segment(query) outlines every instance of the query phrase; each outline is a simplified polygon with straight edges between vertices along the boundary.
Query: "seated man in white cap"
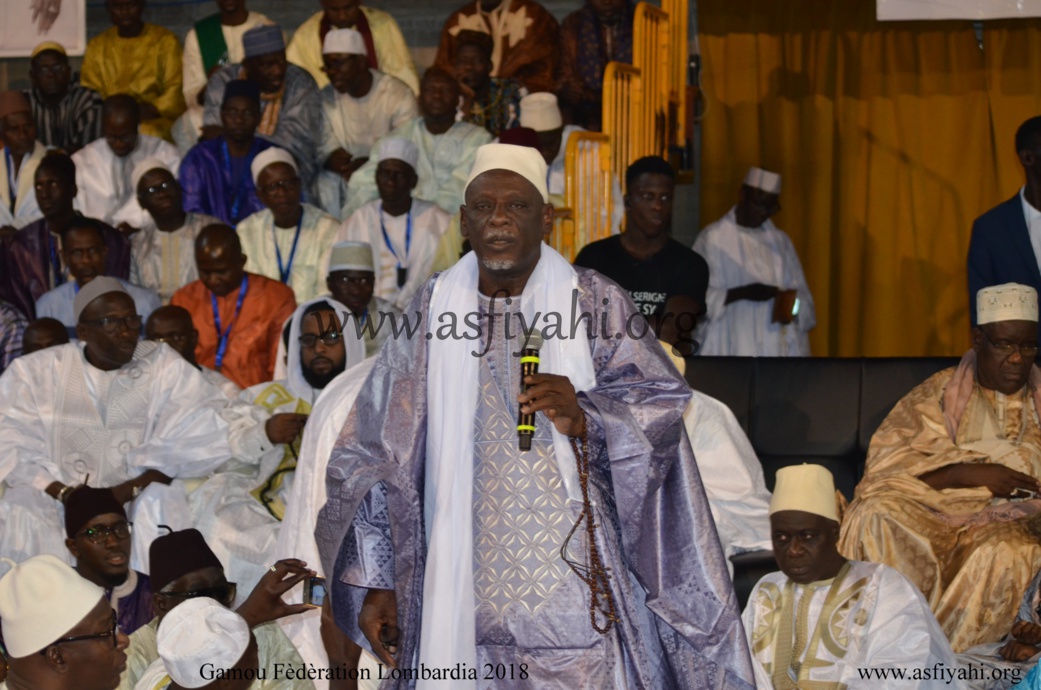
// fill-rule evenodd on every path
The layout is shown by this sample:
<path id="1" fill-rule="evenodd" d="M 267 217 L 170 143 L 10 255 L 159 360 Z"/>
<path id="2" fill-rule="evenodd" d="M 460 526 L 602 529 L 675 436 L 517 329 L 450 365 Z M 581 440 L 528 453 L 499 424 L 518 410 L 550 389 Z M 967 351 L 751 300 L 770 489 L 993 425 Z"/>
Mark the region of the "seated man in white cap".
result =
<path id="1" fill-rule="evenodd" d="M 0 555 L 18 560 L 44 552 L 67 557 L 62 534 L 62 503 L 74 486 L 85 484 L 100 488 L 112 488 L 121 503 L 160 500 L 161 489 L 150 491 L 153 483 L 169 483 L 173 477 L 204 477 L 229 459 L 228 428 L 219 413 L 224 404 L 223 396 L 172 349 L 150 342 L 138 342 L 142 321 L 129 294 L 118 280 L 101 275 L 83 286 L 73 302 L 79 342 L 49 348 L 15 360 L 0 378 L 0 470 L 10 469 L 0 517 Z"/>
<path id="2" fill-rule="evenodd" d="M 924 594 L 956 651 L 1002 639 L 1009 631 L 1026 586 L 1041 567 L 1041 544 L 1026 519 L 1041 511 L 1041 501 L 1035 497 L 1041 485 L 1041 432 L 1038 421 L 1041 373 L 1033 363 L 1037 352 L 1038 299 L 1034 288 L 1015 284 L 980 289 L 977 299 L 977 326 L 972 333 L 972 346 L 957 367 L 938 372 L 907 394 L 892 410 L 871 439 L 864 473 L 844 519 L 840 550 L 849 557 L 889 564 L 913 581 Z"/>
<path id="3" fill-rule="evenodd" d="M 420 150 L 411 142 L 402 138 L 389 137 L 380 141 L 376 153 L 377 164 L 375 174 L 379 197 L 356 210 L 346 222 L 338 239 L 365 242 L 377 250 L 375 266 L 375 295 L 403 309 L 433 272 L 433 263 L 439 243 L 451 220 L 450 214 L 435 204 L 412 196 L 417 183 L 416 169 Z"/>
<path id="4" fill-rule="evenodd" d="M 322 168 L 318 180 L 318 194 L 323 208 L 332 215 L 340 217 L 346 200 L 347 183 L 354 172 L 368 160 L 373 144 L 391 131 L 403 126 L 419 115 L 418 103 L 411 88 L 397 79 L 369 66 L 364 39 L 360 33 L 352 29 L 333 29 L 325 36 L 323 50 L 324 69 L 330 81 L 320 92 L 322 112 L 322 132 L 318 144 L 318 163 Z"/>
<path id="5" fill-rule="evenodd" d="M 477 149 L 492 140 L 491 135 L 484 129 L 468 123 L 455 121 L 461 89 L 451 74 L 433 66 L 424 73 L 419 94 L 420 117 L 391 132 L 388 137 L 407 139 L 417 147 L 419 155 L 415 168 L 418 180 L 413 196 L 433 202 L 449 213 L 457 213 L 463 200 L 463 189 Z M 348 187 L 347 203 L 342 216 L 347 219 L 357 208 L 379 197 L 375 175 L 376 159 L 371 159 L 352 175 Z"/>
<path id="6" fill-rule="evenodd" d="M 72 156 L 77 170 L 76 182 L 78 190 L 76 200 L 78 209 L 88 216 L 95 217 L 126 232 L 128 228 L 141 228 L 145 221 L 144 212 L 138 203 L 135 186 L 132 182 L 132 173 L 136 165 L 147 158 L 157 158 L 170 170 L 177 170 L 181 159 L 176 147 L 164 140 L 138 131 L 141 119 L 139 103 L 126 94 L 117 94 L 106 98 L 102 111 L 102 138 L 88 144 Z"/>
<path id="7" fill-rule="evenodd" d="M 445 667 L 447 659 L 475 670 L 489 662 L 519 669 L 531 688 L 663 686 L 677 688 L 752 687 L 754 679 L 736 601 L 681 418 L 690 391 L 653 338 L 590 339 L 589 324 L 572 330 L 553 316 L 588 311 L 591 323 L 625 324 L 636 312 L 626 293 L 594 271 L 577 270 L 542 241 L 554 219 L 546 188 L 546 163 L 535 149 L 493 143 L 479 149 L 466 188 L 461 227 L 474 248 L 451 269 L 427 281 L 408 306 L 426 319 L 426 331 L 439 337 L 392 337 L 383 347 L 331 455 L 326 475 L 328 499 L 319 516 L 316 534 L 338 627 L 387 665 Z M 516 329 L 521 317 L 544 335 L 539 373 L 523 378 L 515 354 L 526 342 Z M 453 689 L 497 686 L 473 677 L 452 682 Z M 517 415 L 532 416 L 518 432 Z"/>
<path id="8" fill-rule="evenodd" d="M 101 588 L 83 578 L 67 564 L 52 555 L 41 555 L 18 564 L 0 580 L 0 620 L 8 667 L 6 680 L 0 686 L 13 690 L 115 690 L 126 667 L 128 638 L 116 625 L 116 617 Z"/>
<path id="9" fill-rule="evenodd" d="M 184 210 L 183 191 L 173 172 L 158 158 L 149 158 L 140 162 L 132 172 L 131 181 L 139 203 L 146 213 L 143 226 L 131 236 L 131 281 L 157 292 L 163 304 L 168 304 L 173 292 L 199 278 L 194 256 L 194 240 L 205 226 L 222 222 L 212 216 Z"/>
<path id="10" fill-rule="evenodd" d="M 723 217 L 700 232 L 692 248 L 708 261 L 710 274 L 705 315 L 698 337 L 702 355 L 746 356 L 810 356 L 808 333 L 816 324 L 814 303 L 805 279 L 798 256 L 788 236 L 769 220 L 779 209 L 780 175 L 757 168 L 750 168 L 739 192 L 739 203 Z"/>
<path id="11" fill-rule="evenodd" d="M 909 580 L 885 564 L 846 560 L 838 551 L 839 523 L 833 479 L 826 467 L 804 464 L 779 469 L 769 513 L 774 553 L 781 571 L 764 576 L 752 591 L 743 616 L 759 690 L 799 688 L 891 687 L 906 688 L 960 687 L 950 679 L 958 672 L 952 649 L 921 594 Z M 862 670 L 905 672 L 907 681 L 873 679 L 866 684 Z M 912 676 L 923 668 L 942 675 L 911 680 Z"/>
<path id="12" fill-rule="evenodd" d="M 261 117 L 256 131 L 258 135 L 291 152 L 299 164 L 306 189 L 310 190 L 317 172 L 315 161 L 317 140 L 320 133 L 320 110 L 317 85 L 307 71 L 287 62 L 282 29 L 275 24 L 252 28 L 243 35 L 244 58 L 241 64 L 230 64 L 220 68 L 210 76 L 204 100 L 204 138 L 211 138 L 221 133 L 224 126 L 222 112 L 226 84 L 232 80 L 247 79 L 259 85 L 261 97 Z"/>
<path id="13" fill-rule="evenodd" d="M 251 172 L 258 195 L 265 208 L 242 220 L 236 228 L 247 258 L 246 270 L 279 281 L 293 289 L 297 303 L 303 303 L 325 292 L 325 270 L 328 263 L 328 254 L 340 228 L 340 222 L 317 207 L 301 202 L 302 182 L 297 164 L 290 152 L 276 147 L 259 154 L 251 163 Z"/>
<path id="14" fill-rule="evenodd" d="M 69 272 L 70 280 L 42 295 L 36 302 L 36 314 L 38 318 L 55 318 L 66 326 L 70 339 L 75 339 L 78 324 L 74 308 L 74 300 L 83 287 L 104 274 L 108 249 L 105 244 L 105 238 L 99 222 L 93 219 L 77 216 L 66 228 L 62 237 L 61 257 Z M 160 306 L 159 297 L 154 291 L 117 278 L 116 279 L 133 299 L 138 315 L 146 320 L 153 310 Z"/>
<path id="15" fill-rule="evenodd" d="M 365 360 L 364 344 L 352 329 L 343 329 L 343 316 L 348 308 L 328 298 L 318 298 L 297 308 L 290 322 L 286 378 L 249 387 L 240 394 L 238 401 L 246 404 L 230 407 L 223 413 L 230 425 L 229 440 L 235 459 L 189 497 L 194 522 L 226 566 L 230 577 L 239 582 L 256 582 L 269 564 L 280 521 L 283 517 L 297 462 L 301 434 L 313 404 L 326 385 L 347 368 Z"/>
<path id="16" fill-rule="evenodd" d="M 184 614 L 177 611 L 187 605 L 189 614 L 199 601 L 208 600 L 228 609 L 235 606 L 239 592 L 249 589 L 250 593 L 235 610 L 251 631 L 256 643 L 256 657 L 251 669 L 266 676 L 260 685 L 248 685 L 244 687 L 272 690 L 314 690 L 313 682 L 287 674 L 287 669 L 301 669 L 302 661 L 294 646 L 274 621 L 308 610 L 303 604 L 288 604 L 282 599 L 286 593 L 314 573 L 299 558 L 276 561 L 256 584 L 229 582 L 221 563 L 197 529 L 184 529 L 160 536 L 152 542 L 148 555 L 152 566 L 153 605 L 156 617 L 131 635 L 127 652 L 126 671 L 120 679 L 119 690 L 134 690 L 147 674 L 159 683 L 163 675 L 155 676 L 151 666 L 161 659 L 157 632 L 169 617 L 174 621 L 183 620 Z M 199 625 L 196 633 L 207 635 L 204 625 Z M 170 647 L 165 645 L 164 657 L 170 659 Z M 197 677 L 197 687 L 210 687 Z M 219 641 L 210 639 L 211 644 L 220 645 Z M 139 686 L 151 690 L 153 686 Z"/>
<path id="17" fill-rule="evenodd" d="M 396 332 L 403 312 L 391 303 L 375 295 L 375 267 L 371 245 L 367 242 L 344 241 L 336 243 L 332 249 L 326 283 L 330 295 L 350 310 L 349 321 L 345 328 L 361 334 L 365 344 L 367 358 L 374 356 L 385 340 Z"/>
<path id="18" fill-rule="evenodd" d="M 166 305 L 154 310 L 145 323 L 145 336 L 149 341 L 164 342 L 172 348 L 201 373 L 206 380 L 221 390 L 229 400 L 237 399 L 242 389 L 222 373 L 199 364 L 196 359 L 196 350 L 199 339 L 199 332 L 195 327 L 190 313 L 182 307 L 174 305 Z"/>

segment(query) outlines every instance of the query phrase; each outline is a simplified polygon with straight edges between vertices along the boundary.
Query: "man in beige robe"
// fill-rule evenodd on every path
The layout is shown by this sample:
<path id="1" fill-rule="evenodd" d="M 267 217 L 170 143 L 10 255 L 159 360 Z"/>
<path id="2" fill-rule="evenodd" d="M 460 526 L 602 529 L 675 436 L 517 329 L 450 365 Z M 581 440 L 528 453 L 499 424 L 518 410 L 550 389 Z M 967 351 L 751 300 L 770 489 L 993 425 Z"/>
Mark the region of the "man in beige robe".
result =
<path id="1" fill-rule="evenodd" d="M 978 327 L 973 330 L 972 347 L 957 367 L 940 372 L 914 389 L 895 407 L 872 438 L 864 476 L 845 517 L 839 547 L 846 557 L 889 564 L 913 581 L 923 593 L 957 653 L 982 642 L 997 642 L 1009 632 L 1024 590 L 1041 565 L 1041 540 L 1029 529 L 1029 517 L 1041 511 L 1041 499 L 1035 498 L 1041 475 L 1041 428 L 1038 423 L 1041 395 L 1041 371 L 1033 364 L 1037 351 L 1038 296 L 1032 287 L 1011 284 L 980 289 L 977 301 Z"/>

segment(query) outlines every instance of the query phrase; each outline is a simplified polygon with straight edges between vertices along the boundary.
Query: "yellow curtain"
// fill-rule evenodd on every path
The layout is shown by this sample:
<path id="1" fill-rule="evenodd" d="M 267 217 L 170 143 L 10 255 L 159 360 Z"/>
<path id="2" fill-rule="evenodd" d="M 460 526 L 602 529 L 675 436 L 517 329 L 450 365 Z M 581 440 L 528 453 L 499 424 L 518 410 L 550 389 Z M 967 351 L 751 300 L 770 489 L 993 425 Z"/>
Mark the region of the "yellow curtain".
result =
<path id="1" fill-rule="evenodd" d="M 705 113 L 703 121 L 701 198 L 703 225 L 723 215 L 733 204 L 747 166 L 757 165 L 783 174 L 782 208 L 773 221 L 790 235 L 801 258 L 817 306 L 818 324 L 810 337 L 815 355 L 850 356 L 960 355 L 969 345 L 966 257 L 972 222 L 979 214 L 1016 193 L 1024 181 L 1012 141 L 1019 123 L 1041 112 L 1041 19 L 986 23 L 983 52 L 970 22 L 876 22 L 874 0 L 789 0 L 739 3 L 728 0 L 697 0 Z"/>

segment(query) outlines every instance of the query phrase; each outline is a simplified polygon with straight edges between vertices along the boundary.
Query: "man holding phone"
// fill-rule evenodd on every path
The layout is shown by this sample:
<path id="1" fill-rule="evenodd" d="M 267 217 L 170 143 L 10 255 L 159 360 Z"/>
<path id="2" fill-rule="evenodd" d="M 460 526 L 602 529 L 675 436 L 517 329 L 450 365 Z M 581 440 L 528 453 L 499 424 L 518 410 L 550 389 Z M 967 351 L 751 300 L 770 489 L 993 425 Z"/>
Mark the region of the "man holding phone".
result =
<path id="1" fill-rule="evenodd" d="M 808 333 L 816 324 L 814 303 L 805 279 L 798 256 L 788 236 L 771 222 L 770 217 L 780 211 L 781 175 L 754 167 L 749 169 L 739 193 L 739 202 L 725 216 L 702 230 L 692 247 L 708 261 L 710 275 L 706 303 L 706 315 L 696 338 L 701 344 L 700 354 L 734 356 L 810 356 Z"/>

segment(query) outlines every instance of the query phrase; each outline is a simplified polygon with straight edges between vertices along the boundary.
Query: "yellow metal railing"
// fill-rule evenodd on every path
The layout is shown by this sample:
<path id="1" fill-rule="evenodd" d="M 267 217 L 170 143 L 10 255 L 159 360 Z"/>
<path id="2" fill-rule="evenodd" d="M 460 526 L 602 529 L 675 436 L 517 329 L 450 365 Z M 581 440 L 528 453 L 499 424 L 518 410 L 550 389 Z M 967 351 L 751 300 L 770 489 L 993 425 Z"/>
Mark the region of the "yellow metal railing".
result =
<path id="1" fill-rule="evenodd" d="M 648 155 L 667 156 L 667 146 L 674 141 L 675 135 L 670 131 L 669 107 L 672 73 L 670 55 L 671 30 L 668 12 L 640 1 L 636 6 L 633 33 L 633 66 L 640 70 L 643 84 L 643 106 L 644 114 L 641 119 L 644 126 L 636 133 L 640 140 L 637 157 Z"/>
<path id="2" fill-rule="evenodd" d="M 570 247 L 572 260 L 579 250 L 591 242 L 606 238 L 611 232 L 611 222 L 613 202 L 612 187 L 611 146 L 608 136 L 600 133 L 574 132 L 569 137 L 565 154 L 565 194 L 566 206 L 574 211 L 573 238 Z"/>
<path id="3" fill-rule="evenodd" d="M 685 139 L 692 136 L 693 132 L 682 131 L 686 121 L 688 49 L 689 0 L 662 0 L 662 9 L 668 13 L 671 32 L 670 41 L 670 75 L 669 79 L 670 89 L 670 106 L 674 108 L 675 131 L 679 139 L 678 143 L 682 144 Z"/>
<path id="4" fill-rule="evenodd" d="M 575 217 L 572 208 L 563 207 L 554 209 L 554 221 L 552 234 L 547 240 L 548 244 L 570 262 L 572 262 L 580 248 L 575 246 Z"/>
<path id="5" fill-rule="evenodd" d="M 646 114 L 643 104 L 644 98 L 644 89 L 640 70 L 630 65 L 610 61 L 606 67 L 603 89 L 603 108 L 602 131 L 609 139 L 611 146 L 611 171 L 624 185 L 625 171 L 631 162 L 648 153 L 644 148 L 646 138 L 641 134 L 650 124 L 645 120 Z"/>

